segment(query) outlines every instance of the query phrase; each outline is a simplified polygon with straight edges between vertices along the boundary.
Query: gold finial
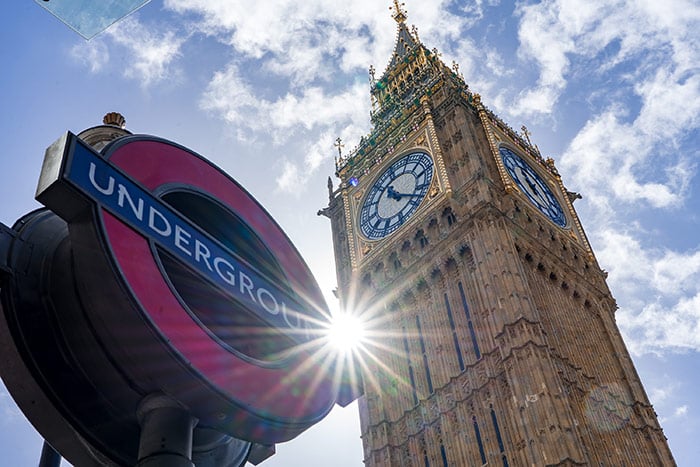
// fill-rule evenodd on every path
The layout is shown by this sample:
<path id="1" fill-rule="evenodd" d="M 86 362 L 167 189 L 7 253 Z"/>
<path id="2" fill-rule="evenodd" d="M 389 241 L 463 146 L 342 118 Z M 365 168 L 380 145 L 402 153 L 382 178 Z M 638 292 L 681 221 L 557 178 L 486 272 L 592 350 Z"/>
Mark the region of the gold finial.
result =
<path id="1" fill-rule="evenodd" d="M 334 145 L 338 150 L 338 159 L 341 160 L 342 160 L 342 148 L 346 146 L 343 144 L 342 143 L 342 139 L 339 137 L 338 136 Z"/>
<path id="2" fill-rule="evenodd" d="M 375 75 L 376 71 L 375 67 L 372 65 L 370 65 L 369 69 L 370 81 L 371 85 L 374 85 L 376 81 Z"/>
<path id="3" fill-rule="evenodd" d="M 111 112 L 106 114 L 103 118 L 103 124 L 116 126 L 122 129 L 126 128 L 125 127 L 125 120 L 124 116 L 117 112 Z"/>
<path id="4" fill-rule="evenodd" d="M 417 29 L 416 25 L 412 25 L 412 29 L 411 30 L 416 42 L 420 42 L 419 36 L 418 33 L 418 27 Z"/>
<path id="5" fill-rule="evenodd" d="M 531 134 L 524 124 L 523 126 L 522 124 L 521 129 L 526 140 L 529 146 L 534 149 L 537 153 L 537 154 L 541 154 L 537 145 L 533 145 L 530 139 Z M 553 164 L 553 159 L 552 162 Z"/>
<path id="6" fill-rule="evenodd" d="M 407 18 L 407 11 L 401 7 L 406 5 L 403 2 L 399 4 L 398 0 L 394 0 L 394 6 L 388 8 L 394 11 L 393 17 L 397 23 L 404 23 Z"/>

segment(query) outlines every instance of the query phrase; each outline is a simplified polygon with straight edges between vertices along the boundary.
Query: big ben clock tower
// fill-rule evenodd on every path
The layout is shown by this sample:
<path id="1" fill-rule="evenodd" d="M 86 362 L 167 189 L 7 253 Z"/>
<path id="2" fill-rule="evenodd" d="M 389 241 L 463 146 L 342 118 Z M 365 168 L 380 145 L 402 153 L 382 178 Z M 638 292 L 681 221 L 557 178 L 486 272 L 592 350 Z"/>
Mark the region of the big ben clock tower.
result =
<path id="1" fill-rule="evenodd" d="M 359 401 L 365 465 L 371 466 L 667 466 L 676 464 L 615 323 L 616 306 L 572 204 L 575 194 L 566 190 L 552 160 L 543 158 L 524 128 L 519 134 L 497 117 L 465 83 L 456 66 L 449 68 L 406 26 L 406 12 L 394 1 L 393 14 L 399 28 L 393 56 L 381 78 L 370 68 L 373 129 L 348 156 L 337 160 L 338 190 L 330 190 L 330 205 L 321 212 L 331 218 L 341 306 L 365 317 L 373 335 L 357 359 L 365 393 Z"/>

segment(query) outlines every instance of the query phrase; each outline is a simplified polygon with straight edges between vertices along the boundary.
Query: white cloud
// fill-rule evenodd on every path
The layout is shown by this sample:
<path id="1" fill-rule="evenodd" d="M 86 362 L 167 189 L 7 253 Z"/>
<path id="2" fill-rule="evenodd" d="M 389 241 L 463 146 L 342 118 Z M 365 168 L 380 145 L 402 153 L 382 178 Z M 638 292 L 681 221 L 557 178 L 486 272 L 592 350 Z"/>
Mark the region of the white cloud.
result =
<path id="1" fill-rule="evenodd" d="M 95 73 L 100 72 L 109 61 L 109 49 L 99 37 L 90 41 L 81 41 L 71 48 L 70 53 L 71 57 L 89 69 L 91 73 Z"/>
<path id="2" fill-rule="evenodd" d="M 681 294 L 698 286 L 698 279 L 700 279 L 700 250 L 693 253 L 681 254 L 674 252 L 667 252 L 653 264 L 652 275 L 652 279 L 655 285 L 658 289 L 670 294 Z"/>
<path id="3" fill-rule="evenodd" d="M 607 76 L 617 80 L 614 94 L 605 94 L 606 87 L 598 91 L 589 105 L 602 109 L 585 123 L 562 156 L 559 166 L 568 184 L 584 190 L 590 237 L 596 246 L 599 261 L 610 270 L 609 282 L 621 306 L 616 317 L 632 353 L 700 350 L 700 245 L 685 251 L 674 251 L 641 239 L 654 237 L 630 221 L 630 212 L 641 212 L 645 209 L 676 211 L 685 209 L 691 182 L 697 175 L 698 148 L 684 146 L 683 142 L 696 135 L 700 118 L 700 77 L 696 69 L 700 56 L 700 42 L 696 33 L 700 9 L 681 0 L 660 9 L 647 2 L 597 3 L 598 11 L 584 8 L 582 14 L 571 16 L 577 7 L 576 3 L 549 1 L 546 6 L 554 9 L 547 27 L 557 29 L 564 39 L 554 44 L 560 56 L 594 67 L 590 72 L 594 75 L 617 69 Z M 553 105 L 567 84 L 567 77 L 574 75 L 574 64 L 563 59 L 559 62 L 540 60 L 540 75 L 551 72 L 561 78 L 557 87 L 538 86 L 533 92 L 555 91 Z M 523 13 L 525 19 L 545 4 Z M 603 53 L 603 48 L 616 42 L 616 46 Z M 572 26 L 561 24 L 567 16 Z"/>
<path id="4" fill-rule="evenodd" d="M 681 385 L 677 382 L 666 382 L 664 386 L 658 387 L 651 387 L 648 394 L 650 402 L 654 405 L 663 404 L 668 400 L 674 397 L 676 392 Z"/>
<path id="5" fill-rule="evenodd" d="M 632 352 L 636 354 L 651 353 L 661 353 L 665 351 L 700 351 L 700 293 L 689 299 L 684 297 L 673 303 L 666 303 L 671 301 L 664 297 L 659 297 L 656 302 L 646 304 L 639 313 L 622 308 L 618 314 L 618 318 L 622 332 L 628 337 L 627 342 Z"/>
<path id="6" fill-rule="evenodd" d="M 124 76 L 141 81 L 143 87 L 147 87 L 153 83 L 172 78 L 176 75 L 177 71 L 173 69 L 173 62 L 181 55 L 180 48 L 187 38 L 178 36 L 173 30 L 161 32 L 156 31 L 151 27 L 143 25 L 133 16 L 129 16 L 106 31 L 115 43 L 125 47 L 129 52 L 130 58 L 124 70 Z"/>
<path id="7" fill-rule="evenodd" d="M 283 167 L 281 175 L 276 180 L 277 190 L 283 192 L 297 196 L 301 195 L 300 187 L 305 186 L 310 178 L 321 166 L 326 161 L 333 157 L 333 142 L 336 137 L 329 131 L 325 131 L 318 139 L 315 144 L 311 145 L 307 150 L 303 161 L 293 162 L 286 160 L 283 163 Z"/>
<path id="8" fill-rule="evenodd" d="M 668 375 L 658 375 L 658 381 L 664 381 L 661 386 L 651 386 L 648 390 L 649 399 L 652 404 L 659 413 L 659 422 L 665 426 L 670 422 L 674 420 L 679 421 L 687 418 L 690 410 L 689 404 L 683 404 L 679 393 L 683 386 L 683 382 L 670 380 Z"/>
<path id="9" fill-rule="evenodd" d="M 136 15 L 132 15 L 111 26 L 99 37 L 90 41 L 80 42 L 69 51 L 72 58 L 90 69 L 90 73 L 98 73 L 104 71 L 111 58 L 118 57 L 117 50 L 110 47 L 113 43 L 120 46 L 127 55 L 121 59 L 120 64 L 124 77 L 139 81 L 144 88 L 156 83 L 166 80 L 174 80 L 179 74 L 179 70 L 174 67 L 174 63 L 181 55 L 181 48 L 188 36 L 179 36 L 175 30 L 158 31 L 151 25 L 145 25 L 139 22 Z M 111 44 L 106 38 L 111 38 Z"/>
<path id="10" fill-rule="evenodd" d="M 234 127 L 239 140 L 251 142 L 263 139 L 282 145 L 293 139 L 306 150 L 286 153 L 277 182 L 279 190 L 292 192 L 333 155 L 333 142 L 339 135 L 347 141 L 357 141 L 369 128 L 369 89 L 367 69 L 373 64 L 380 75 L 390 59 L 395 40 L 396 26 L 387 7 L 390 3 L 361 0 L 346 5 L 330 0 L 310 0 L 306 2 L 279 0 L 252 3 L 241 0 L 165 0 L 165 7 L 196 23 L 195 29 L 230 47 L 234 58 L 214 75 L 201 98 L 201 107 L 219 116 Z M 446 12 L 447 0 L 428 4 L 414 4 L 409 11 L 411 21 L 427 27 L 420 34 L 423 41 L 441 47 L 458 38 L 467 20 Z M 469 11 L 470 16 L 478 16 L 478 11 Z"/>
<path id="11" fill-rule="evenodd" d="M 474 22 L 483 19 L 484 15 L 483 7 L 484 1 L 482 0 L 475 0 L 468 2 L 464 2 L 460 7 L 462 11 L 467 15 L 473 18 Z M 489 0 L 486 2 L 488 6 L 494 6 L 498 4 L 499 0 Z"/>
<path id="12" fill-rule="evenodd" d="M 252 3 L 241 0 L 165 0 L 165 7 L 195 21 L 195 28 L 200 32 L 212 36 L 231 47 L 239 57 L 262 60 L 264 68 L 289 79 L 294 86 L 300 86 L 319 80 L 333 83 L 338 70 L 346 73 L 360 71 L 364 73 L 373 64 L 380 74 L 390 59 L 396 30 L 396 26 L 387 7 L 391 3 L 372 0 L 359 0 L 341 5 L 335 0 L 311 0 L 303 2 L 292 0 L 272 0 Z M 421 40 L 439 48 L 450 48 L 450 42 L 458 39 L 460 34 L 469 23 L 480 16 L 480 6 L 465 12 L 467 16 L 458 17 L 447 11 L 448 0 L 440 0 L 426 4 L 413 3 L 409 7 L 409 22 L 422 25 Z"/>
<path id="13" fill-rule="evenodd" d="M 645 249 L 634 235 L 613 229 L 608 229 L 596 234 L 596 240 L 604 246 L 597 251 L 598 260 L 609 267 L 609 283 L 623 305 L 617 313 L 618 323 L 632 353 L 639 354 L 650 352 L 700 350 L 700 250 L 679 253 L 665 249 Z"/>
<path id="14" fill-rule="evenodd" d="M 336 66 L 346 72 L 356 67 L 367 69 L 372 61 L 368 52 L 374 48 L 369 46 L 377 30 L 388 35 L 382 60 L 389 56 L 390 39 L 393 29 L 388 27 L 390 19 L 385 5 L 371 0 L 362 0 L 349 5 L 343 5 L 327 0 L 311 0 L 304 2 L 289 0 L 274 0 L 253 3 L 240 0 L 213 1 L 209 0 L 166 0 L 165 7 L 182 14 L 193 14 L 200 19 L 196 27 L 200 32 L 211 35 L 233 48 L 238 56 L 261 60 L 266 69 L 290 79 L 293 84 L 303 85 L 318 79 L 332 81 Z M 381 28 L 378 23 L 385 23 Z"/>
<path id="15" fill-rule="evenodd" d="M 629 107 L 623 102 L 615 103 L 589 121 L 574 139 L 563 157 L 560 165 L 564 172 L 571 174 L 574 180 L 585 182 L 589 194 L 601 208 L 606 196 L 612 194 L 618 201 L 629 202 L 643 201 L 656 208 L 676 207 L 684 201 L 690 181 L 695 176 L 698 148 L 680 149 L 678 141 L 697 130 L 700 119 L 700 75 L 692 72 L 679 61 L 675 63 L 659 63 L 659 68 L 653 73 L 642 78 L 633 88 L 637 98 L 642 102 L 637 116 L 630 116 Z M 700 51 L 696 57 L 700 61 Z"/>
<path id="16" fill-rule="evenodd" d="M 276 182 L 278 189 L 289 193 L 295 192 L 298 188 L 300 183 L 300 171 L 298 166 L 288 161 L 284 161 L 283 166 L 282 174 L 276 178 Z"/>
<path id="17" fill-rule="evenodd" d="M 368 120 L 369 98 L 367 87 L 361 84 L 341 89 L 336 93 L 329 93 L 320 87 L 308 87 L 298 92 L 290 90 L 278 98 L 270 100 L 259 97 L 258 92 L 247 80 L 235 64 L 231 64 L 222 72 L 217 72 L 204 93 L 201 104 L 204 109 L 218 113 L 228 122 L 237 127 L 240 140 L 249 140 L 260 134 L 271 137 L 275 143 L 281 144 L 297 130 L 315 130 L 328 127 L 338 127 L 357 120 Z"/>
<path id="18" fill-rule="evenodd" d="M 674 416 L 677 417 L 684 417 L 687 415 L 688 411 L 688 406 L 686 405 L 682 405 L 684 406 L 677 407 L 675 411 L 674 412 Z"/>
<path id="19" fill-rule="evenodd" d="M 637 69 L 629 71 L 627 78 L 630 84 L 646 80 L 645 76 L 660 68 L 672 70 L 673 83 L 697 65 L 699 39 L 696 33 L 700 16 L 700 7 L 685 0 L 672 0 L 661 5 L 644 0 L 622 2 L 614 0 L 591 2 L 584 0 L 546 0 L 537 4 L 521 6 L 517 11 L 521 18 L 519 33 L 521 58 L 525 61 L 533 61 L 539 66 L 539 77 L 536 87 L 521 92 L 513 113 L 532 115 L 552 112 L 570 77 L 576 73 L 585 77 L 598 74 L 630 59 L 635 59 Z M 617 46 L 617 51 L 605 49 L 613 44 Z M 571 65 L 574 58 L 579 64 Z"/>
<path id="20" fill-rule="evenodd" d="M 654 207 L 661 208 L 678 206 L 685 199 L 690 180 L 695 175 L 693 162 L 684 156 L 683 152 L 673 153 L 669 147 L 674 138 L 696 122 L 681 119 L 682 115 L 673 124 L 664 125 L 664 132 L 646 132 L 645 121 L 654 117 L 655 109 L 644 106 L 639 117 L 632 123 L 623 122 L 624 114 L 616 107 L 608 110 L 589 121 L 574 139 L 561 160 L 560 167 L 566 173 L 572 175 L 567 179 L 586 187 L 586 193 L 598 208 L 609 209 L 609 196 L 617 197 L 617 202 L 645 202 Z M 659 152 L 663 153 L 663 158 L 659 157 Z"/>
<path id="21" fill-rule="evenodd" d="M 356 141 L 367 131 L 353 122 L 368 120 L 369 102 L 367 87 L 361 83 L 338 91 L 337 95 L 330 93 L 319 87 L 308 87 L 297 93 L 292 90 L 273 100 L 262 99 L 256 95 L 256 90 L 242 75 L 238 67 L 232 63 L 225 71 L 216 73 L 203 96 L 201 104 L 204 109 L 217 113 L 235 128 L 238 140 L 249 142 L 265 139 L 280 147 L 293 137 L 300 138 L 299 132 L 304 133 L 301 152 L 297 146 L 286 154 L 281 173 L 277 178 L 277 186 L 280 191 L 299 194 L 299 189 L 320 166 L 334 155 L 333 144 L 338 135 L 349 141 Z M 299 161 L 294 159 L 295 153 L 304 155 Z"/>

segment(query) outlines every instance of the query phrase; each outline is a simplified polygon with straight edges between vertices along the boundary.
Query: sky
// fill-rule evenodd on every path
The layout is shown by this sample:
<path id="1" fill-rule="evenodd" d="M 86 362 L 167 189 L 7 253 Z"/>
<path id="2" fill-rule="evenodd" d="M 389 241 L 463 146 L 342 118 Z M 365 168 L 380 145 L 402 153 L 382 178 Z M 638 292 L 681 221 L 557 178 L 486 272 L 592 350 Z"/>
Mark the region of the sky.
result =
<path id="1" fill-rule="evenodd" d="M 336 286 L 329 221 L 315 213 L 328 204 L 326 178 L 334 173 L 335 138 L 342 137 L 348 151 L 370 130 L 369 66 L 382 72 L 389 61 L 397 30 L 386 0 L 267 0 L 261 3 L 239 0 L 154 0 L 88 42 L 32 1 L 3 2 L 0 32 L 0 128 L 4 135 L 0 161 L 0 221 L 7 225 L 38 206 L 33 197 L 45 148 L 67 130 L 77 132 L 100 123 L 105 112 L 118 111 L 126 117 L 128 130 L 171 139 L 204 155 L 230 174 L 261 202 L 291 238 L 311 268 L 332 309 L 339 307 L 331 292 Z M 567 188 L 584 196 L 574 203 L 600 264 L 609 274 L 608 283 L 618 303 L 617 321 L 679 466 L 693 466 L 700 457 L 700 286 L 700 67 L 700 4 L 691 0 L 558 0 L 506 2 L 491 0 L 422 2 L 405 0 L 409 24 L 416 24 L 421 41 L 431 49 L 437 47 L 447 65 L 455 61 L 472 91 L 480 93 L 485 104 L 514 128 L 526 125 L 544 157 L 553 156 Z M 328 417 L 295 440 L 277 446 L 277 454 L 261 465 L 361 467 L 363 458 L 355 403 L 346 408 L 334 410 Z M 0 385 L 0 464 L 20 467 L 36 465 L 42 441 Z"/>

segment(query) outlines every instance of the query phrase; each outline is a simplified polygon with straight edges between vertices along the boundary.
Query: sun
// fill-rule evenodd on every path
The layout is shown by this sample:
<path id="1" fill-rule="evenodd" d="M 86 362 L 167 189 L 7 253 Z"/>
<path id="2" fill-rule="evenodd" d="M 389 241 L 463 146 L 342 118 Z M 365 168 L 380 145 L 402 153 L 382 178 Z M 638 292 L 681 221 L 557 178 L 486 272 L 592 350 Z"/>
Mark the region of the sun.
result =
<path id="1" fill-rule="evenodd" d="M 338 313 L 332 318 L 327 337 L 330 344 L 338 350 L 344 352 L 356 350 L 362 345 L 366 337 L 366 332 L 365 323 L 357 316 L 350 313 Z"/>

